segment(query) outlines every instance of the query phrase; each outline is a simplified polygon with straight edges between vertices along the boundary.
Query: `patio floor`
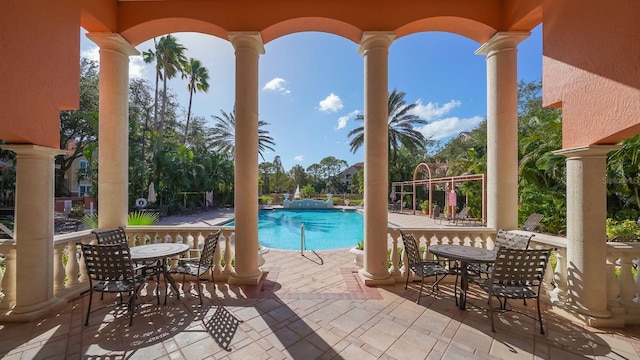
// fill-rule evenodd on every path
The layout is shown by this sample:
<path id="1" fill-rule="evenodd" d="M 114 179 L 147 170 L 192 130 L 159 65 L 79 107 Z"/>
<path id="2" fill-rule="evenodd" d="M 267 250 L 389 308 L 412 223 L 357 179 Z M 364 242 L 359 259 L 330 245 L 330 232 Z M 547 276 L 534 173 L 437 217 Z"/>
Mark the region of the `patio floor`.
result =
<path id="1" fill-rule="evenodd" d="M 272 250 L 265 254 L 264 281 L 258 286 L 233 286 L 217 283 L 215 293 L 211 283 L 206 283 L 205 302 L 200 307 L 196 291 L 189 291 L 179 300 L 174 296 L 169 297 L 167 305 L 156 305 L 154 297 L 145 290 L 132 327 L 128 326 L 128 315 L 114 306 L 116 297 L 107 294 L 101 303 L 94 294 L 94 309 L 105 307 L 92 313 L 89 326 L 83 326 L 88 300 L 87 295 L 74 300 L 58 313 L 32 323 L 0 325 L 0 359 L 349 359 L 585 359 L 640 359 L 640 328 L 597 329 L 574 323 L 545 308 L 543 315 L 546 334 L 540 335 L 538 326 L 530 318 L 511 312 L 496 316 L 496 333 L 492 333 L 486 313 L 486 298 L 472 286 L 466 310 L 459 310 L 454 303 L 452 284 L 444 284 L 435 292 L 427 286 L 419 304 L 415 304 L 419 283 L 411 284 L 406 291 L 403 284 L 370 288 L 362 285 L 355 273 L 358 268 L 347 250 L 310 252 Z M 521 301 L 512 304 L 530 315 L 535 315 L 535 301 L 523 308 Z M 416 221 L 426 222 L 426 216 L 394 214 L 395 217 L 411 216 Z"/>

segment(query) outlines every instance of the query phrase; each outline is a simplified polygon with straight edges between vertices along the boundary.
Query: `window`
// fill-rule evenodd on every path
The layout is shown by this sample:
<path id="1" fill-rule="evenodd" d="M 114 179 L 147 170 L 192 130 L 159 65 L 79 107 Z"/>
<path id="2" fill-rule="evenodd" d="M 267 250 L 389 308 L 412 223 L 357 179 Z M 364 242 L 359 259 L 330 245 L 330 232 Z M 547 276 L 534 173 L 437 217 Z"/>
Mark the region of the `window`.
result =
<path id="1" fill-rule="evenodd" d="M 88 193 L 91 189 L 91 185 L 79 185 L 78 194 L 78 196 L 83 197 L 84 197 L 86 193 Z"/>

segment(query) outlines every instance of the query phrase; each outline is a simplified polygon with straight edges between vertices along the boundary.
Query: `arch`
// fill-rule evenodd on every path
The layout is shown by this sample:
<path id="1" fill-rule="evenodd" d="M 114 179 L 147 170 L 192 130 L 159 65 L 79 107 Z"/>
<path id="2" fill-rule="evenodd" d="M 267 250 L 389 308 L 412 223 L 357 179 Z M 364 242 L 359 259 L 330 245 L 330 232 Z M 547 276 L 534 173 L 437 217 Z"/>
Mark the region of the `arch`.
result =
<path id="1" fill-rule="evenodd" d="M 453 184 L 454 187 L 457 182 L 476 181 L 481 181 L 482 192 L 481 205 L 481 221 L 486 224 L 486 174 L 475 174 L 432 178 L 431 169 L 427 163 L 420 163 L 414 168 L 413 180 L 392 182 L 392 184 L 390 197 L 395 197 L 396 191 L 396 187 L 400 188 L 401 201 L 405 194 L 410 194 L 404 190 L 406 186 L 411 186 L 411 192 L 413 200 L 413 207 L 412 211 L 415 216 L 416 208 L 416 186 L 420 185 L 429 186 L 429 207 L 428 214 L 431 215 L 432 211 L 433 198 L 432 197 L 432 186 L 438 184 Z M 425 179 L 417 179 L 417 174 L 422 168 L 426 168 L 428 177 Z"/>
<path id="2" fill-rule="evenodd" d="M 185 18 L 162 18 L 144 22 L 129 28 L 121 32 L 121 35 L 135 47 L 141 43 L 155 37 L 171 33 L 182 32 L 194 32 L 206 34 L 218 37 L 223 39 L 228 40 L 228 32 L 220 26 L 200 20 Z"/>
<path id="3" fill-rule="evenodd" d="M 411 22 L 396 29 L 397 38 L 419 32 L 432 31 L 442 31 L 457 34 L 473 40 L 480 44 L 484 44 L 496 33 L 496 29 L 486 24 L 467 18 L 448 16 L 439 16 L 426 18 Z"/>
<path id="4" fill-rule="evenodd" d="M 362 37 L 363 31 L 357 27 L 353 25 L 336 19 L 323 17 L 300 17 L 282 21 L 267 27 L 261 31 L 262 39 L 265 44 L 279 37 L 297 32 L 314 31 L 328 33 L 341 36 L 352 41 L 358 45 Z"/>

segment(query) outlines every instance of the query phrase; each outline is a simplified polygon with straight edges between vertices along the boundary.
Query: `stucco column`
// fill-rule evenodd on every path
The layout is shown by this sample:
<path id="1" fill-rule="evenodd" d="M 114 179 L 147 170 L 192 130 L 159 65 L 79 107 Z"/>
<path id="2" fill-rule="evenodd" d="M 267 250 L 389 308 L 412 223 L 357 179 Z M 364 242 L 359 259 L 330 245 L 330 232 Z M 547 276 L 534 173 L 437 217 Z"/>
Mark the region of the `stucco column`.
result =
<path id="1" fill-rule="evenodd" d="M 364 195 L 364 208 L 365 212 L 364 227 L 364 257 L 363 268 L 359 273 L 366 285 L 391 284 L 395 281 L 390 276 L 387 263 L 388 221 L 388 209 L 387 205 L 388 193 L 388 56 L 389 48 L 395 36 L 394 32 L 365 32 L 358 50 L 364 57 Z"/>
<path id="2" fill-rule="evenodd" d="M 593 145 L 583 147 L 559 150 L 553 154 L 566 156 L 567 190 L 567 288 L 570 305 L 580 314 L 596 318 L 606 318 L 611 316 L 607 308 L 606 221 L 606 212 L 607 208 L 606 197 L 606 156 L 608 152 L 618 149 L 616 145 Z"/>
<path id="3" fill-rule="evenodd" d="M 100 47 L 99 105 L 98 190 L 98 212 L 100 228 L 111 228 L 127 225 L 128 203 L 128 138 L 128 96 L 129 78 L 128 73 L 129 57 L 140 53 L 118 34 L 110 33 L 90 33 L 86 35 Z"/>
<path id="4" fill-rule="evenodd" d="M 487 226 L 491 228 L 516 229 L 518 224 L 518 159 L 517 112 L 517 45 L 528 36 L 530 32 L 499 32 L 477 50 L 475 54 L 486 55 L 487 69 Z"/>
<path id="5" fill-rule="evenodd" d="M 14 238 L 16 247 L 14 271 L 7 274 L 13 278 L 5 280 L 15 288 L 8 300 L 12 302 L 7 306 L 12 307 L 9 313 L 3 313 L 9 319 L 18 321 L 25 320 L 32 320 L 49 312 L 52 306 L 63 304 L 62 300 L 55 298 L 53 294 L 53 238 L 54 232 L 53 219 L 54 197 L 54 156 L 66 153 L 60 150 L 34 145 L 3 145 L 4 149 L 10 150 L 16 153 L 16 188 Z"/>
<path id="6" fill-rule="evenodd" d="M 261 37 L 258 32 L 234 32 L 229 34 L 229 38 L 235 50 L 236 60 L 236 91 L 235 114 L 236 123 L 235 134 L 235 188 L 234 195 L 235 217 L 235 272 L 229 279 L 229 283 L 240 284 L 257 284 L 263 274 L 258 267 L 258 155 L 258 83 L 259 55 L 265 53 Z"/>

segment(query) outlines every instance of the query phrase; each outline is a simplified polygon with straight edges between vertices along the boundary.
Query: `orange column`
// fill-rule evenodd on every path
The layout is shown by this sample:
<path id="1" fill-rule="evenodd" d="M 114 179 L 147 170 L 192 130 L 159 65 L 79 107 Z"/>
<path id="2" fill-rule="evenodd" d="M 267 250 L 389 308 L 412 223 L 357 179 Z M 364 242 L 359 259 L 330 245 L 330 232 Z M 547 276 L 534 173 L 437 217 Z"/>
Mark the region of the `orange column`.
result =
<path id="1" fill-rule="evenodd" d="M 136 49 L 118 34 L 110 33 L 90 33 L 86 35 L 100 47 L 99 112 L 99 151 L 98 176 L 99 228 L 113 228 L 127 225 L 128 205 L 128 107 L 128 74 L 129 56 L 139 54 Z"/>
<path id="2" fill-rule="evenodd" d="M 517 45 L 528 36 L 530 32 L 501 32 L 496 34 L 475 53 L 486 55 L 487 69 L 487 226 L 491 228 L 513 229 L 518 227 L 518 153 L 517 130 Z"/>
<path id="3" fill-rule="evenodd" d="M 235 115 L 236 122 L 235 143 L 239 145 L 235 147 L 235 191 L 234 195 L 235 211 L 235 272 L 229 279 L 229 283 L 240 284 L 257 284 L 263 275 L 258 266 L 258 88 L 259 55 L 264 52 L 261 36 L 256 32 L 233 32 L 228 35 L 235 49 L 236 61 L 236 92 Z"/>
<path id="4" fill-rule="evenodd" d="M 366 32 L 363 37 L 358 51 L 364 56 L 364 88 L 365 92 L 364 121 L 364 158 L 365 166 L 364 207 L 365 211 L 364 230 L 364 268 L 359 271 L 366 285 L 390 284 L 394 282 L 389 273 L 387 264 L 388 222 L 387 197 L 388 191 L 388 50 L 395 35 L 391 32 Z"/>

